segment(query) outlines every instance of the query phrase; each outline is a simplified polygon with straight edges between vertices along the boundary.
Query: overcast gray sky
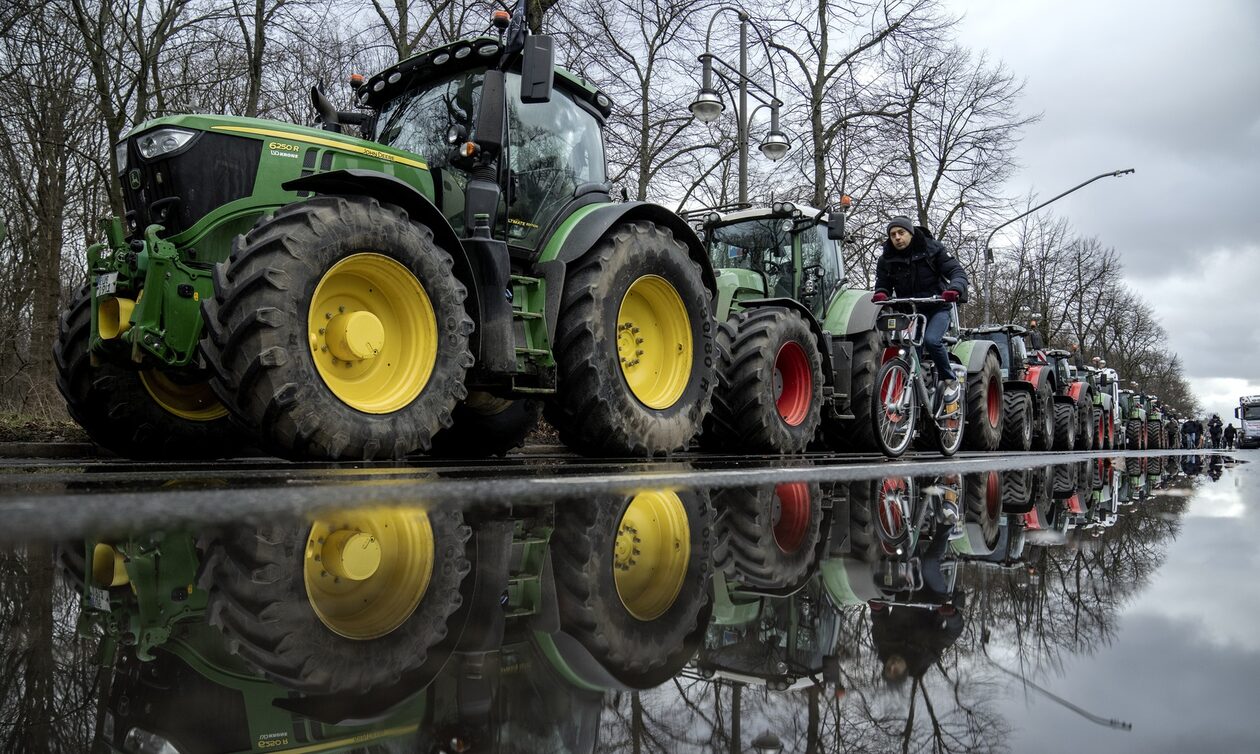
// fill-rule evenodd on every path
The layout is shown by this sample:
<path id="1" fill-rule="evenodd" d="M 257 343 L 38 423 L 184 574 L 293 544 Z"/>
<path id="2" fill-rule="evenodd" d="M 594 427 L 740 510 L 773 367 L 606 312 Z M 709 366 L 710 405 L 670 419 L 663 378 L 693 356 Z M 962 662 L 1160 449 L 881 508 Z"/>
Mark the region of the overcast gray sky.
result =
<path id="1" fill-rule="evenodd" d="M 1003 61 L 1026 82 L 1023 110 L 1043 113 L 1042 121 L 1028 128 L 1018 155 L 1023 168 L 1008 186 L 1014 196 L 1033 189 L 1043 200 L 1102 172 L 1133 167 L 1136 175 L 1103 179 L 1052 205 L 1054 213 L 1068 218 L 1083 235 L 1095 235 L 1120 253 L 1128 283 L 1142 292 L 1169 331 L 1171 348 L 1181 355 L 1192 386 L 1206 408 L 1230 420 L 1240 394 L 1260 394 L 1260 146 L 1260 3 L 1255 0 L 1202 0 L 1193 3 L 1144 0 L 944 0 L 950 10 L 966 14 L 960 28 L 961 42 Z"/>

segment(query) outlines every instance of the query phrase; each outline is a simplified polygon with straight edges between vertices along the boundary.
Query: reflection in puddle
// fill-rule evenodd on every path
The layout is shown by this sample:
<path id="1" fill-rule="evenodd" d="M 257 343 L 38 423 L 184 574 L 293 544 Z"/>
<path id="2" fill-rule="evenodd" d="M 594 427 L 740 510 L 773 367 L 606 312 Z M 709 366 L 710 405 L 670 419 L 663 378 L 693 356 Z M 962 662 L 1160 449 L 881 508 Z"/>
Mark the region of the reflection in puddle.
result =
<path id="1" fill-rule="evenodd" d="M 855 482 L 789 483 L 714 490 L 655 490 L 598 496 L 581 505 L 518 504 L 435 510 L 393 507 L 324 513 L 314 520 L 150 531 L 137 536 L 37 545 L 0 553 L 0 612 L 6 672 L 1 749 L 144 752 L 244 751 L 633 751 L 1000 750 L 1016 725 L 998 702 L 1015 688 L 1073 709 L 1037 683 L 1116 638 L 1119 612 L 1153 579 L 1192 499 L 1204 501 L 1232 460 L 1163 456 L 962 475 L 898 476 Z M 1117 729 L 1108 710 L 1077 710 L 1076 717 Z M 1238 515 L 1206 504 L 1198 515 Z"/>

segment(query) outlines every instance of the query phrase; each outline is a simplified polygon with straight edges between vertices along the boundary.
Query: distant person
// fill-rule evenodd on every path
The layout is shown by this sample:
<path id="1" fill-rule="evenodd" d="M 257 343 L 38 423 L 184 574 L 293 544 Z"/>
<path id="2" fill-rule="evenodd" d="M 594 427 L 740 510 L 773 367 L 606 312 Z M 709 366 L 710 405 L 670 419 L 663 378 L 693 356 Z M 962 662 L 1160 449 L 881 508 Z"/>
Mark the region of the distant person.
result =
<path id="1" fill-rule="evenodd" d="M 1077 343 L 1072 343 L 1069 348 L 1070 352 L 1070 359 L 1072 364 L 1079 370 L 1083 370 L 1084 366 L 1084 361 L 1083 356 Z"/>
<path id="2" fill-rule="evenodd" d="M 941 243 L 932 238 L 924 227 L 916 228 L 907 216 L 892 217 L 887 227 L 887 238 L 876 267 L 875 288 L 871 301 L 877 303 L 896 297 L 941 297 L 948 304 L 962 301 L 969 282 L 962 266 Z M 945 305 L 919 307 L 919 311 L 927 317 L 923 349 L 935 370 L 941 390 L 938 394 L 943 405 L 957 400 L 960 390 L 942 340 L 950 324 L 950 307 Z"/>
<path id="3" fill-rule="evenodd" d="M 1223 435 L 1226 449 L 1230 450 L 1234 450 L 1235 439 L 1237 430 L 1231 422 L 1224 428 Z"/>
<path id="4" fill-rule="evenodd" d="M 1185 420 L 1182 426 L 1182 432 L 1185 439 L 1183 446 L 1188 449 L 1196 449 L 1199 438 L 1198 423 L 1192 418 Z"/>
<path id="5" fill-rule="evenodd" d="M 1220 449 L 1223 424 L 1218 414 L 1213 414 L 1208 424 L 1208 431 L 1210 435 L 1213 449 Z"/>

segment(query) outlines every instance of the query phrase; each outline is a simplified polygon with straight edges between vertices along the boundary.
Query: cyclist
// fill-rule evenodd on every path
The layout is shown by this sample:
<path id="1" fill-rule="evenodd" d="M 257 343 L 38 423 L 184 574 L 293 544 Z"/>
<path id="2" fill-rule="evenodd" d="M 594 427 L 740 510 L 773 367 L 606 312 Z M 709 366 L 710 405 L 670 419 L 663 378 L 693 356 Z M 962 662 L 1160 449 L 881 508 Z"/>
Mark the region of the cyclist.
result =
<path id="1" fill-rule="evenodd" d="M 875 286 L 872 302 L 877 303 L 893 297 L 926 297 L 939 296 L 949 303 L 964 303 L 968 280 L 962 266 L 943 245 L 932 237 L 926 228 L 914 226 L 909 217 L 898 215 L 889 220 L 882 256 L 877 260 Z M 950 311 L 947 305 L 921 307 L 920 311 L 928 318 L 922 347 L 933 365 L 941 389 L 936 392 L 944 405 L 955 401 L 959 395 L 959 386 L 954 374 L 942 339 L 950 324 Z"/>

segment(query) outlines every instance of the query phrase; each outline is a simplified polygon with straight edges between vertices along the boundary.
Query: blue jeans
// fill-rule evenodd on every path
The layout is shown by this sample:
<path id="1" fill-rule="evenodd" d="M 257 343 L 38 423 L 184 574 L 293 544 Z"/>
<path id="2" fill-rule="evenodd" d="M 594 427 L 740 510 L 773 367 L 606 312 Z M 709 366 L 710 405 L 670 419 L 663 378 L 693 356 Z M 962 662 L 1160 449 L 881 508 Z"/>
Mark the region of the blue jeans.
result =
<path id="1" fill-rule="evenodd" d="M 938 378 L 944 380 L 953 380 L 955 376 L 948 356 L 948 352 L 941 339 L 950 326 L 950 311 L 948 307 L 943 307 L 932 313 L 923 312 L 927 317 L 922 351 L 926 352 L 926 356 L 935 365 Z"/>

